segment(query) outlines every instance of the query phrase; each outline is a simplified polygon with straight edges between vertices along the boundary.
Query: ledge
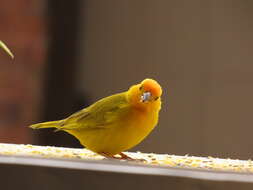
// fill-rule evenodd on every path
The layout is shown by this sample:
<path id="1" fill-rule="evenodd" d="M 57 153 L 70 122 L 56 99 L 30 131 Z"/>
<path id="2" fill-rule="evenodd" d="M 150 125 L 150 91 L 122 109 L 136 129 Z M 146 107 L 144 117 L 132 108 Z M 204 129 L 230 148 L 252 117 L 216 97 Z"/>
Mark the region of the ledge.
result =
<path id="1" fill-rule="evenodd" d="M 57 171 L 61 171 L 65 170 L 62 175 L 67 175 L 66 171 L 83 171 L 90 174 L 93 172 L 97 174 L 101 173 L 107 176 L 111 175 L 142 176 L 151 176 L 153 180 L 160 177 L 169 180 L 173 179 L 191 181 L 197 182 L 203 184 L 212 182 L 213 183 L 230 182 L 240 184 L 247 184 L 252 190 L 253 186 L 253 165 L 251 160 L 245 161 L 241 160 L 223 159 L 207 157 L 180 156 L 161 154 L 154 154 L 125 152 L 126 154 L 134 158 L 146 160 L 142 162 L 111 160 L 105 158 L 86 149 L 51 147 L 28 145 L 0 144 L 0 170 L 5 172 L 4 168 L 8 168 L 7 172 L 12 168 L 12 172 L 19 173 L 14 171 L 21 167 L 20 173 L 24 172 L 28 168 L 37 168 L 36 170 L 30 169 L 29 170 L 31 174 L 38 170 L 38 168 L 50 168 Z M 171 182 L 168 187 L 170 188 L 173 183 Z M 112 183 L 116 180 L 111 178 Z M 173 187 L 177 187 L 175 182 Z M 234 185 L 230 186 L 233 190 Z M 20 178 L 24 177 L 21 174 Z M 98 182 L 96 179 L 94 183 Z M 236 186 L 237 188 L 242 186 Z M 125 177 L 121 179 L 126 179 Z"/>

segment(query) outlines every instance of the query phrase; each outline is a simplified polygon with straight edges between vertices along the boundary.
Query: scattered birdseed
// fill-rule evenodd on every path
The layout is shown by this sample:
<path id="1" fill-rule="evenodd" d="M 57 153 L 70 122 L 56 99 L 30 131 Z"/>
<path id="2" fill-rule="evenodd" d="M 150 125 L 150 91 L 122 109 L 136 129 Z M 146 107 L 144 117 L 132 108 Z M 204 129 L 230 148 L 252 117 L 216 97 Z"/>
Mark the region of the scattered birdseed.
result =
<path id="1" fill-rule="evenodd" d="M 139 163 L 149 165 L 157 165 L 167 167 L 185 168 L 192 169 L 198 169 L 218 171 L 248 172 L 253 173 L 253 160 L 234 160 L 229 158 L 227 159 L 214 158 L 210 156 L 206 157 L 198 157 L 186 155 L 184 156 L 180 156 L 164 154 L 145 153 L 137 152 L 136 153 L 130 152 L 123 152 L 132 158 L 136 159 L 136 162 Z M 101 160 L 105 159 L 104 157 L 86 149 L 76 148 L 67 148 L 47 146 L 23 145 L 8 144 L 4 144 L 0 143 L 0 155 L 15 156 L 29 156 L 33 157 L 54 158 L 68 159 L 91 160 Z"/>

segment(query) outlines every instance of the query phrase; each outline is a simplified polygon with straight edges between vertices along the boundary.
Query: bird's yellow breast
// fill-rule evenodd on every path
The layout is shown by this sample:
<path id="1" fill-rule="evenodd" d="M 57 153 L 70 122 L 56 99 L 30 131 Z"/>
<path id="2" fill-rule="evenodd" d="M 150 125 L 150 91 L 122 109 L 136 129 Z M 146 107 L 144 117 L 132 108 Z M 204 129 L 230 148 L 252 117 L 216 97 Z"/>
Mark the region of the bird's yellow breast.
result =
<path id="1" fill-rule="evenodd" d="M 137 109 L 130 109 L 125 115 L 120 118 L 118 122 L 104 127 L 100 129 L 99 128 L 95 129 L 85 129 L 78 131 L 67 131 L 80 140 L 80 143 L 89 149 L 95 152 L 100 153 L 105 153 L 109 154 L 114 155 L 133 147 L 139 143 L 150 133 L 157 123 L 158 119 L 158 115 L 160 107 L 160 105 L 156 105 L 155 107 L 150 107 L 150 109 L 141 110 Z"/>

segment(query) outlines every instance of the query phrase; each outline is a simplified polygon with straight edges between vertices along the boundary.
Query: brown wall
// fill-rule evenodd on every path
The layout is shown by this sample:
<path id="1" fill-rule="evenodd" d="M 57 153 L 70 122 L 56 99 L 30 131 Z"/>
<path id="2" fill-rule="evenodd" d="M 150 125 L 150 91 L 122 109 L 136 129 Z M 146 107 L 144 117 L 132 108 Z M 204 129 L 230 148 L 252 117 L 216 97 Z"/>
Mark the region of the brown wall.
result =
<path id="1" fill-rule="evenodd" d="M 44 7 L 44 3 L 40 1 L 20 0 L 14 0 L 10 1 L 4 0 L 0 2 L 0 40 L 4 41 L 16 56 L 13 61 L 1 48 L 0 53 L 0 142 L 11 143 L 27 143 L 32 141 L 31 130 L 27 128 L 39 115 L 39 110 L 42 91 L 42 78 L 45 61 L 46 48 L 47 42 L 45 26 Z"/>
<path id="2" fill-rule="evenodd" d="M 235 1 L 215 0 L 205 1 L 197 0 L 189 1 L 185 0 L 155 1 L 120 1 L 114 0 L 100 1 L 88 0 L 84 6 L 83 17 L 83 40 L 80 52 L 81 65 L 77 83 L 83 91 L 87 92 L 93 101 L 116 92 L 126 90 L 129 86 L 147 77 L 156 78 L 164 88 L 163 103 L 159 125 L 153 133 L 141 144 L 134 150 L 174 154 L 209 155 L 222 157 L 241 158 L 250 158 L 253 153 L 251 147 L 253 143 L 251 138 L 253 130 L 253 119 L 252 115 L 253 109 L 253 56 L 252 52 L 253 32 L 253 1 Z"/>

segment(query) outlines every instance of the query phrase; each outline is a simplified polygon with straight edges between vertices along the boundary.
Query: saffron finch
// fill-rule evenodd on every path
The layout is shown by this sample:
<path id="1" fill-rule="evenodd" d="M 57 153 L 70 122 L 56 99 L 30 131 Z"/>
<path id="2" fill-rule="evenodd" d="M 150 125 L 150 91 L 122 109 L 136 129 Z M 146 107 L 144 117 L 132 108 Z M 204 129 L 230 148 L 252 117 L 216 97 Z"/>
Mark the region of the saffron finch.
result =
<path id="1" fill-rule="evenodd" d="M 122 152 L 131 148 L 140 143 L 154 128 L 157 125 L 159 113 L 161 106 L 161 102 L 162 88 L 154 79 L 144 79 L 141 83 L 131 86 L 128 91 L 120 93 L 104 98 L 85 108 L 73 114 L 66 119 L 35 124 L 30 126 L 32 129 L 47 128 L 56 128 L 56 130 L 62 130 L 72 135 L 78 139 L 82 145 L 92 151 L 109 158 L 116 158 L 115 155 L 118 154 L 122 157 L 119 159 L 132 159 Z"/>

